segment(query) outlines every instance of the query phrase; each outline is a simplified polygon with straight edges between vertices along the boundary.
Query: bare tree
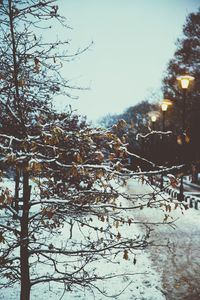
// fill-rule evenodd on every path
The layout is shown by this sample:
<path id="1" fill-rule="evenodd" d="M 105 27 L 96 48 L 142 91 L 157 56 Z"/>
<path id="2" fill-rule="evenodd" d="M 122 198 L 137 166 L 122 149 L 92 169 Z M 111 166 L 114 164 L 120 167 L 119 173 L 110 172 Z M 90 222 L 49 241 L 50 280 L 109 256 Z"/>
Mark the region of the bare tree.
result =
<path id="1" fill-rule="evenodd" d="M 42 283 L 61 282 L 64 286 L 64 291 L 77 286 L 89 288 L 99 288 L 94 284 L 99 279 L 104 280 L 116 275 L 100 275 L 89 266 L 99 259 L 113 259 L 118 253 L 122 253 L 124 259 L 128 259 L 128 255 L 134 255 L 134 251 L 146 247 L 150 230 L 146 226 L 146 233 L 142 237 L 134 235 L 132 238 L 120 235 L 119 224 L 133 224 L 133 219 L 128 217 L 127 212 L 147 206 L 154 207 L 165 207 L 169 212 L 170 202 L 156 197 L 157 192 L 143 196 L 139 195 L 131 196 L 116 187 L 116 183 L 122 185 L 127 178 L 144 176 L 176 170 L 182 168 L 177 166 L 164 170 L 149 162 L 156 170 L 149 172 L 132 172 L 125 167 L 128 156 L 140 158 L 127 150 L 126 140 L 121 140 L 111 131 L 90 128 L 85 122 L 71 112 L 60 114 L 56 113 L 51 107 L 53 97 L 61 92 L 69 96 L 72 88 L 60 75 L 61 59 L 68 59 L 68 53 L 58 54 L 57 49 L 68 46 L 68 41 L 45 42 L 35 34 L 38 27 L 46 28 L 43 24 L 54 18 L 63 24 L 64 20 L 59 14 L 55 0 L 38 1 L 34 0 L 23 1 L 15 0 L 5 0 L 0 3 L 1 23 L 0 33 L 2 42 L 0 49 L 1 67 L 0 92 L 1 115 L 2 119 L 0 138 L 1 170 L 6 172 L 9 165 L 16 175 L 13 187 L 1 186 L 0 205 L 5 214 L 0 223 L 0 232 L 1 254 L 0 265 L 1 289 L 20 281 L 21 287 L 21 300 L 29 300 L 32 286 Z M 59 232 L 67 233 L 65 242 L 59 240 Z M 128 202 L 120 203 L 118 199 L 121 194 Z M 74 236 L 78 231 L 81 237 Z M 3 172 L 0 177 L 5 178 Z M 45 271 L 41 266 L 45 265 Z"/>
<path id="2" fill-rule="evenodd" d="M 60 282 L 69 290 L 76 286 L 95 288 L 94 280 L 110 278 L 110 274 L 103 277 L 90 270 L 90 265 L 97 260 L 111 259 L 117 254 L 121 252 L 124 259 L 128 259 L 128 255 L 134 256 L 135 250 L 144 248 L 147 244 L 149 235 L 149 228 L 147 223 L 145 236 L 133 236 L 132 238 L 121 235 L 119 227 L 123 224 L 131 225 L 133 223 L 131 211 L 147 207 L 165 207 L 168 211 L 171 206 L 169 201 L 162 198 L 157 198 L 157 192 L 146 195 L 129 195 L 114 185 L 122 185 L 127 177 L 143 177 L 145 173 L 132 172 L 124 167 L 125 160 L 130 154 L 115 133 L 89 128 L 85 122 L 79 122 L 78 118 L 70 114 L 59 115 L 53 112 L 49 112 L 42 116 L 36 128 L 32 127 L 36 134 L 24 139 L 9 135 L 1 134 L 3 164 L 9 164 L 14 168 L 20 169 L 19 182 L 19 196 L 17 209 L 13 205 L 14 197 L 12 189 L 6 187 L 1 189 L 1 205 L 7 212 L 6 222 L 1 222 L 1 243 L 4 243 L 1 252 L 1 267 L 2 287 L 21 281 L 21 299 L 29 299 L 31 287 L 39 283 Z M 59 232 L 63 232 L 64 229 L 67 235 L 65 243 L 59 242 Z M 127 200 L 122 203 L 118 200 L 120 195 Z M 77 231 L 83 237 L 77 241 Z M 159 173 L 159 169 L 146 174 Z M 41 265 L 45 265 L 45 271 L 41 271 Z"/>

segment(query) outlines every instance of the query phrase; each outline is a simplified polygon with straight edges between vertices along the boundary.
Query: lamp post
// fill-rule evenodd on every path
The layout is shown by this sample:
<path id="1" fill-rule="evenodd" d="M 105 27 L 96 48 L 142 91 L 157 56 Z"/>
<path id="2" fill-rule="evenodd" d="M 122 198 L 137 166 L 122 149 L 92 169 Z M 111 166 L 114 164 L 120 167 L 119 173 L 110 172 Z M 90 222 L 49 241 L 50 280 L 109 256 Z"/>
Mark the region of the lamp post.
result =
<path id="1" fill-rule="evenodd" d="M 161 104 L 162 116 L 162 131 L 165 132 L 165 122 L 166 112 L 168 108 L 168 104 L 163 100 Z M 161 176 L 161 180 L 160 187 L 162 190 L 163 186 L 163 173 Z M 164 138 L 162 136 L 162 145 L 163 147 L 163 142 Z"/>
<path id="2" fill-rule="evenodd" d="M 154 113 L 152 113 L 150 117 L 151 117 L 152 129 L 154 132 L 155 130 L 155 124 L 157 119 L 157 115 Z M 154 158 L 154 136 L 152 136 L 151 143 L 152 150 L 152 154 L 151 156 L 153 160 Z M 153 184 L 154 179 L 152 175 L 150 178 L 151 185 L 152 184 Z"/>
<path id="3" fill-rule="evenodd" d="M 161 116 L 163 116 L 162 119 L 162 131 L 165 132 L 165 118 L 166 112 L 168 108 L 167 102 L 166 104 L 164 101 L 161 103 L 161 107 L 163 115 Z"/>
<path id="4" fill-rule="evenodd" d="M 157 119 L 157 116 L 155 115 L 151 115 L 152 128 L 154 132 L 155 129 L 155 123 Z"/>
<path id="5" fill-rule="evenodd" d="M 183 101 L 182 118 L 182 147 L 185 147 L 184 146 L 186 141 L 185 138 L 185 133 L 186 127 L 185 123 L 186 109 L 186 97 L 187 89 L 189 88 L 190 82 L 194 80 L 194 77 L 188 75 L 185 75 L 177 77 L 177 79 L 180 83 L 180 85 L 182 89 L 183 93 L 183 98 L 182 96 Z M 183 176 L 182 174 L 181 179 L 179 193 L 178 199 L 180 200 L 178 201 L 183 201 L 184 199 L 184 193 L 183 180 Z M 183 148 L 183 152 L 184 150 L 184 148 Z"/>
<path id="6" fill-rule="evenodd" d="M 163 127 L 162 125 L 163 129 L 162 127 L 163 132 L 165 132 L 165 118 L 166 112 L 168 108 L 168 107 L 172 105 L 172 101 L 168 99 L 163 99 L 161 105 L 161 109 L 163 113 L 163 119 L 162 117 L 163 121 Z"/>

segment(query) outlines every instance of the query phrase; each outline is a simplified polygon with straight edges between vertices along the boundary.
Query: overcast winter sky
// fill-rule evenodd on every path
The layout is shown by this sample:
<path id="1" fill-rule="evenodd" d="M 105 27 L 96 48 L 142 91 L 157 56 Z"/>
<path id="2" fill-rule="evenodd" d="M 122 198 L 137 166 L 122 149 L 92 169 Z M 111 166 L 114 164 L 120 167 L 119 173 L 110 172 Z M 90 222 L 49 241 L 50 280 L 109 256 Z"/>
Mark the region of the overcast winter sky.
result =
<path id="1" fill-rule="evenodd" d="M 77 109 L 82 114 L 86 114 L 89 120 L 94 120 L 108 113 L 121 113 L 128 107 L 136 104 L 148 96 L 152 91 L 159 91 L 160 86 L 163 73 L 169 60 L 173 55 L 176 40 L 181 34 L 183 25 L 188 14 L 197 11 L 199 4 L 199 0 L 59 0 L 60 13 L 66 16 L 68 23 L 73 29 L 70 33 L 70 37 L 72 40 L 72 48 L 84 47 L 92 41 L 94 41 L 94 45 L 84 54 L 75 61 L 67 65 L 65 69 L 65 74 L 67 78 L 73 79 L 72 83 L 86 87 L 90 87 L 90 91 L 78 92 L 79 100 L 71 101 L 72 106 Z M 60 98 L 59 105 L 62 107 L 69 103 Z"/>

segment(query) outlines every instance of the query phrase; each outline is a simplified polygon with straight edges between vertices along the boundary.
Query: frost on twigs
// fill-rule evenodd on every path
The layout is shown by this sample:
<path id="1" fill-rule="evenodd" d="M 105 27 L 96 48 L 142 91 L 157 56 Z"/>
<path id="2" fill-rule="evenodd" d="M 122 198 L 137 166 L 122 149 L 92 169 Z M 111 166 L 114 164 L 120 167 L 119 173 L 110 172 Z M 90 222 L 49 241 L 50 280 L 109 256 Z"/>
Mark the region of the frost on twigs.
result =
<path id="1" fill-rule="evenodd" d="M 24 188 L 28 188 L 30 195 L 27 209 L 21 201 L 19 207 L 14 196 L 14 203 L 6 202 L 6 207 L 15 218 L 10 225 L 2 229 L 2 236 L 5 241 L 11 238 L 17 250 L 20 245 L 20 232 L 24 229 L 19 226 L 21 221 L 28 208 L 27 222 L 30 233 L 28 239 L 23 239 L 23 243 L 28 242 L 27 254 L 31 257 L 30 274 L 30 280 L 33 285 L 45 282 L 44 278 L 48 278 L 48 282 L 54 281 L 55 275 L 59 282 L 69 281 L 73 290 L 73 280 L 85 282 L 85 273 L 89 281 L 97 284 L 102 277 L 106 280 L 106 276 L 95 272 L 90 272 L 92 265 L 99 260 L 124 261 L 136 263 L 135 256 L 137 251 L 146 247 L 148 243 L 149 230 L 142 235 L 138 235 L 135 225 L 134 211 L 159 206 L 160 201 L 155 194 L 137 195 L 131 196 L 126 190 L 126 182 L 132 175 L 137 176 L 145 187 L 146 175 L 139 175 L 131 170 L 124 167 L 125 158 L 119 154 L 119 149 L 115 143 L 120 145 L 120 141 L 112 132 L 108 134 L 105 130 L 91 128 L 85 123 L 77 119 L 75 115 L 68 113 L 61 115 L 50 111 L 39 120 L 40 126 L 36 123 L 30 128 L 24 145 L 24 139 L 6 135 L 0 135 L 2 143 L 9 143 L 10 147 L 16 158 L 9 161 L 10 167 L 18 172 L 19 184 L 18 198 L 23 200 Z M 9 262 L 2 267 L 1 275 L 4 279 L 7 268 L 12 274 L 20 268 L 20 258 L 16 258 L 14 250 L 12 256 L 2 249 L 2 253 Z M 170 204 L 164 204 L 165 212 L 170 213 Z M 13 277 L 8 281 L 12 283 L 17 282 L 21 278 Z M 42 274 L 40 268 L 41 264 L 46 264 Z M 7 155 L 7 150 L 3 149 L 0 154 Z M 28 182 L 26 187 L 24 180 L 28 174 Z M 68 271 L 66 274 L 64 260 L 68 266 Z M 19 264 L 9 264 L 17 259 Z M 16 193 L 14 186 L 12 194 Z M 114 141 L 114 148 L 110 146 Z M 17 180 L 16 174 L 13 179 Z M 166 216 L 164 222 L 168 221 Z M 137 173 L 141 174 L 142 170 Z"/>
<path id="2" fill-rule="evenodd" d="M 46 114 L 41 117 L 37 116 L 37 122 L 28 129 L 25 138 L 7 134 L 0 134 L 1 143 L 6 146 L 1 149 L 1 154 L 4 158 L 2 166 L 6 171 L 7 161 L 13 173 L 14 184 L 10 197 L 10 191 L 2 189 L 1 202 L 14 218 L 9 225 L 0 224 L 2 231 L 2 241 L 6 242 L 11 238 L 15 247 L 11 255 L 6 249 L 2 249 L 1 255 L 5 256 L 6 262 L 1 268 L 1 276 L 5 280 L 8 268 L 13 275 L 20 268 L 22 258 L 16 257 L 15 253 L 21 244 L 28 245 L 27 252 L 31 263 L 29 267 L 31 284 L 35 285 L 45 281 L 47 277 L 49 282 L 53 281 L 56 275 L 60 282 L 67 280 L 71 282 L 73 288 L 72 276 L 77 281 L 85 282 L 85 273 L 90 282 L 94 282 L 103 277 L 97 273 L 90 273 L 90 266 L 97 260 L 106 260 L 109 256 L 128 260 L 133 258 L 134 249 L 143 249 L 146 245 L 145 237 L 129 237 L 124 232 L 124 226 L 131 228 L 134 223 L 133 218 L 127 216 L 128 204 L 118 198 L 125 193 L 121 187 L 125 182 L 124 174 L 129 177 L 132 171 L 124 168 L 125 157 L 121 155 L 119 149 L 121 142 L 113 133 L 91 128 L 84 122 L 71 113 L 58 114 L 49 110 Z M 29 235 L 21 238 L 24 228 L 20 227 L 22 220 L 27 222 Z M 40 265 L 45 263 L 47 258 L 48 262 L 43 275 L 40 270 Z M 7 282 L 14 283 L 21 279 L 12 275 Z M 9 153 L 12 153 L 12 159 L 8 158 L 6 145 L 9 145 Z M 64 260 L 68 265 L 68 274 L 64 272 Z M 13 261 L 19 261 L 15 265 Z M 58 238 L 61 233 L 62 239 Z"/>
<path id="3" fill-rule="evenodd" d="M 1 24 L 0 31 L 1 44 L 0 51 L 1 68 L 0 73 L 1 108 L 0 113 L 0 170 L 4 171 L 0 176 L 6 182 L 0 184 L 0 212 L 3 216 L 0 221 L 0 288 L 11 286 L 16 283 L 21 284 L 21 299 L 30 299 L 31 288 L 40 284 L 46 285 L 47 289 L 55 282 L 60 283 L 65 293 L 77 288 L 95 289 L 103 293 L 98 287 L 98 282 L 117 277 L 108 268 L 98 269 L 97 262 L 114 266 L 122 261 L 125 263 L 131 261 L 135 264 L 136 252 L 147 247 L 150 229 L 146 226 L 143 234 L 138 234 L 134 212 L 145 208 L 159 207 L 160 199 L 150 193 L 133 195 L 126 190 L 126 181 L 130 178 L 140 178 L 145 184 L 146 176 L 163 172 L 163 168 L 127 150 L 126 122 L 122 120 L 111 130 L 103 130 L 99 128 L 91 128 L 84 120 L 71 111 L 59 113 L 54 110 L 52 100 L 56 96 L 62 95 L 72 98 L 77 97 L 73 93 L 77 87 L 69 85 L 69 81 L 62 77 L 60 71 L 62 64 L 72 59 L 86 49 L 78 50 L 73 56 L 68 52 L 69 41 L 48 42 L 47 31 L 42 37 L 37 35 L 37 28 L 48 30 L 49 22 L 53 18 L 63 24 L 64 20 L 59 14 L 59 10 L 54 0 L 41 1 L 31 0 L 24 1 L 8 0 L 0 7 Z M 129 161 L 130 157 L 148 165 L 147 172 L 140 169 L 132 170 Z M 153 166 L 153 172 L 148 168 Z M 164 171 L 170 172 L 170 168 Z"/>

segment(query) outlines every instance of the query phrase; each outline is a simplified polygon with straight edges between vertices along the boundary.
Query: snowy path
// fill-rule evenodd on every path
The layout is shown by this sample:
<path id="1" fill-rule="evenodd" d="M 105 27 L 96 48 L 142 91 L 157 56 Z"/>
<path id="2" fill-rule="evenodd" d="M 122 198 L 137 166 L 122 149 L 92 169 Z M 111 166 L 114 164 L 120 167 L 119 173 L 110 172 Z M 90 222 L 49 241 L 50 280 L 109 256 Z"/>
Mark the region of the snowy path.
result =
<path id="1" fill-rule="evenodd" d="M 173 211 L 172 215 L 174 219 L 179 218 L 176 222 L 176 230 L 165 226 L 157 226 L 152 234 L 152 238 L 157 244 L 161 244 L 169 240 L 170 244 L 170 248 L 164 247 L 151 247 L 148 251 L 150 252 L 153 263 L 162 277 L 163 288 L 167 300 L 200 300 L 200 219 L 200 211 L 190 209 L 184 212 L 183 216 L 179 210 Z M 159 214 L 158 210 L 147 208 L 137 213 L 137 218 L 144 221 L 157 221 L 161 220 L 161 214 Z M 150 187 L 140 185 L 133 181 L 129 181 L 128 188 L 129 192 L 132 193 L 139 189 L 143 192 L 152 191 Z"/>

